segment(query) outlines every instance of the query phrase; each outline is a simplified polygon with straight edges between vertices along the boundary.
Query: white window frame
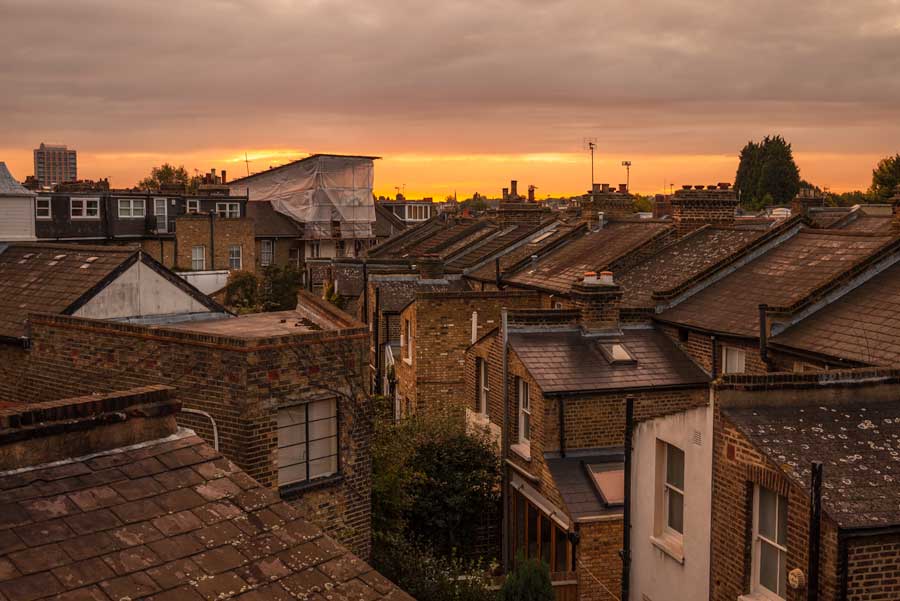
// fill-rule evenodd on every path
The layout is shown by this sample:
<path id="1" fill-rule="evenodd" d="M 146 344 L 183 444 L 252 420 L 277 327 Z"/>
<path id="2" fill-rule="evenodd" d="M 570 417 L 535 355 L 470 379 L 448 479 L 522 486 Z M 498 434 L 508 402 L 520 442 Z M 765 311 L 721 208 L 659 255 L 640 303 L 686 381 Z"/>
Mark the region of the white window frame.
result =
<path id="1" fill-rule="evenodd" d="M 262 267 L 266 267 L 272 264 L 274 259 L 274 241 L 265 239 L 260 241 L 260 264 Z"/>
<path id="2" fill-rule="evenodd" d="M 772 591 L 760 583 L 760 573 L 762 546 L 766 545 L 777 550 L 777 554 L 787 556 L 787 540 L 782 544 L 763 535 L 759 532 L 760 502 L 760 492 L 763 487 L 754 484 L 753 513 L 751 579 L 751 593 L 760 598 L 775 601 L 784 601 L 785 597 L 780 596 L 777 591 Z M 773 509 L 775 518 L 775 531 L 777 539 L 779 527 L 779 505 L 784 504 L 784 515 L 787 520 L 787 499 L 773 490 L 767 489 L 773 496 L 776 504 Z M 787 588 L 787 574 L 785 565 L 785 573 L 779 575 L 779 582 L 783 584 L 786 592 Z"/>
<path id="3" fill-rule="evenodd" d="M 96 197 L 89 198 L 81 197 L 70 197 L 70 218 L 73 220 L 100 220 L 100 199 Z M 81 204 L 78 209 L 79 213 L 76 214 L 75 202 Z"/>
<path id="4" fill-rule="evenodd" d="M 310 482 L 338 474 L 340 465 L 339 452 L 339 433 L 340 423 L 336 398 L 322 400 L 288 406 L 279 408 L 277 424 L 277 449 L 278 483 L 279 487 Z M 288 477 L 284 475 L 288 468 L 304 465 L 303 476 Z M 310 423 L 321 423 L 327 432 L 316 438 L 310 428 Z M 287 449 L 294 449 L 302 446 L 302 460 L 294 461 Z M 320 461 L 330 459 L 325 469 L 314 473 L 311 464 Z M 310 415 L 315 412 L 323 412 L 325 416 L 311 421 Z M 295 434 L 299 441 L 288 440 L 288 432 Z M 324 448 L 327 453 L 322 453 L 322 449 L 315 450 L 316 445 Z M 291 423 L 301 414 L 302 420 Z"/>
<path id="5" fill-rule="evenodd" d="M 233 270 L 238 270 L 242 269 L 242 249 L 241 245 L 229 245 L 229 268 Z"/>
<path id="6" fill-rule="evenodd" d="M 485 416 L 488 415 L 488 404 L 490 387 L 488 377 L 488 363 L 485 359 L 478 357 L 476 363 L 476 368 L 478 372 L 477 408 L 477 413 Z"/>
<path id="7" fill-rule="evenodd" d="M 119 219 L 144 219 L 146 215 L 146 206 L 145 199 L 141 198 L 117 198 L 117 214 Z M 137 209 L 140 209 L 140 214 L 137 214 Z M 124 208 L 126 210 L 123 210 L 123 203 L 125 203 Z"/>
<path id="8" fill-rule="evenodd" d="M 196 245 L 192 247 L 191 262 L 191 269 L 194 271 L 202 271 L 206 269 L 206 247 L 203 245 Z"/>
<path id="9" fill-rule="evenodd" d="M 52 220 L 52 197 L 35 197 L 35 220 Z M 41 206 L 41 203 L 46 203 L 46 206 Z M 46 211 L 46 214 L 42 214 L 42 211 Z"/>
<path id="10" fill-rule="evenodd" d="M 235 202 L 216 202 L 216 212 L 219 216 L 227 218 L 240 218 L 240 204 Z"/>
<path id="11" fill-rule="evenodd" d="M 412 322 L 408 318 L 404 320 L 404 327 L 405 339 L 406 353 L 403 359 L 409 364 L 411 364 L 413 359 L 413 345 Z"/>
<path id="12" fill-rule="evenodd" d="M 722 345 L 722 374 L 737 374 L 746 372 L 746 350 L 741 348 Z M 737 365 L 740 369 L 735 369 L 729 370 L 729 357 L 733 357 Z"/>
<path id="13" fill-rule="evenodd" d="M 310 258 L 320 258 L 321 248 L 320 241 L 314 240 L 308 242 L 309 248 L 310 253 L 309 254 Z"/>
<path id="14" fill-rule="evenodd" d="M 669 482 L 668 471 L 671 455 L 671 450 L 674 449 L 681 453 L 683 479 L 685 470 L 686 458 L 684 450 L 670 443 L 664 443 L 665 454 L 664 458 L 663 477 L 663 531 L 666 536 L 678 539 L 683 538 L 684 522 L 685 513 L 684 509 L 685 501 L 685 493 L 684 488 L 679 488 L 676 484 Z M 669 521 L 670 513 L 670 500 L 673 495 L 679 495 L 681 498 L 681 532 L 672 527 Z"/>
<path id="15" fill-rule="evenodd" d="M 530 386 L 527 380 L 517 375 L 516 379 L 518 407 L 518 435 L 519 444 L 526 445 L 530 445 L 531 430 L 532 426 L 531 419 Z"/>
<path id="16" fill-rule="evenodd" d="M 188 199 L 186 202 L 186 214 L 200 214 L 200 201 L 197 199 Z"/>

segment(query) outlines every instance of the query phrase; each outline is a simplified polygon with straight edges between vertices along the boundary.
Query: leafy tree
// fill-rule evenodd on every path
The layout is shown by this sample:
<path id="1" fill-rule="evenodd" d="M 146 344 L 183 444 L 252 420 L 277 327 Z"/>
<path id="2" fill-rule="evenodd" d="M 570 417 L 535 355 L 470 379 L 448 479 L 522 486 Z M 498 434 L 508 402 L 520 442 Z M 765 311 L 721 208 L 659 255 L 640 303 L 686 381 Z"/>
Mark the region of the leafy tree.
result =
<path id="1" fill-rule="evenodd" d="M 752 209 L 757 209 L 773 204 L 787 204 L 798 194 L 801 182 L 798 168 L 793 158 L 791 145 L 780 135 L 766 137 L 760 142 L 749 141 L 740 152 L 739 164 L 735 178 L 735 186 L 745 207 Z"/>
<path id="2" fill-rule="evenodd" d="M 894 195 L 900 185 L 900 154 L 883 158 L 872 172 L 872 184 L 870 189 L 870 193 L 877 203 L 886 201 Z"/>
<path id="3" fill-rule="evenodd" d="M 508 575 L 500 592 L 500 601 L 554 601 L 554 596 L 548 564 L 536 559 L 524 560 L 520 554 L 514 568 Z"/>
<path id="4" fill-rule="evenodd" d="M 259 301 L 259 297 L 260 279 L 253 273 L 248 271 L 241 270 L 237 271 L 232 271 L 229 275 L 225 293 L 225 304 L 235 309 L 239 312 L 250 312 L 258 309 Z"/>
<path id="5" fill-rule="evenodd" d="M 328 282 L 325 286 L 323 292 L 323 298 L 334 305 L 338 308 L 343 309 L 345 306 L 345 300 L 339 293 L 335 291 L 335 287 L 332 282 Z"/>
<path id="6" fill-rule="evenodd" d="M 634 199 L 634 203 L 635 211 L 640 212 L 652 212 L 654 205 L 654 198 L 651 196 L 645 196 L 636 194 Z"/>
<path id="7" fill-rule="evenodd" d="M 271 265 L 264 269 L 260 290 L 260 304 L 263 311 L 275 311 L 292 310 L 296 308 L 298 291 L 300 287 L 300 274 L 294 267 L 289 265 L 282 267 Z"/>
<path id="8" fill-rule="evenodd" d="M 162 165 L 157 167 L 153 167 L 149 176 L 141 180 L 138 184 L 138 188 L 149 190 L 159 190 L 164 186 L 183 186 L 190 192 L 195 192 L 200 182 L 200 178 L 196 176 L 190 176 L 184 166 L 175 167 L 167 162 Z"/>

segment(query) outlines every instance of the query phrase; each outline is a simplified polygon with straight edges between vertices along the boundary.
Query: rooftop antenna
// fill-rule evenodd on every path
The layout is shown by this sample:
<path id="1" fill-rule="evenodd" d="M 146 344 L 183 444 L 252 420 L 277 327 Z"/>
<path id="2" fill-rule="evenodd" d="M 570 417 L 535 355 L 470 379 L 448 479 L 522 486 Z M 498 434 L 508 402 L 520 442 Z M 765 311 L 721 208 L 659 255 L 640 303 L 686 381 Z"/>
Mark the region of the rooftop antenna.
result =
<path id="1" fill-rule="evenodd" d="M 630 168 L 633 163 L 629 160 L 625 160 L 621 162 L 622 166 L 626 167 L 626 192 L 630 192 Z"/>
<path id="2" fill-rule="evenodd" d="M 247 153 L 245 151 L 245 162 L 247 174 L 248 177 L 250 175 L 249 164 Z"/>
<path id="3" fill-rule="evenodd" d="M 591 154 L 591 190 L 595 182 L 594 169 L 594 152 L 596 148 L 597 144 L 597 137 L 585 137 L 584 140 L 584 148 L 589 150 Z"/>

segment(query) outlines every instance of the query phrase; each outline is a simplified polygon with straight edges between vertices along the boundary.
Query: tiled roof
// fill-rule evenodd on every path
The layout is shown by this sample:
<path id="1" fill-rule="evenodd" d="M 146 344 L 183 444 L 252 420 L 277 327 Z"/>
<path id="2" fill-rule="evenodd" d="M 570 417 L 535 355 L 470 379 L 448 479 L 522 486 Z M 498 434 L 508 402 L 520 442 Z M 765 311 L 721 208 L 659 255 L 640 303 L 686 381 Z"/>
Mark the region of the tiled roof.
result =
<path id="1" fill-rule="evenodd" d="M 868 364 L 883 365 L 900 365 L 900 263 L 898 263 L 769 340 L 773 344 Z"/>
<path id="2" fill-rule="evenodd" d="M 723 414 L 759 449 L 778 465 L 802 487 L 809 488 L 811 465 L 813 461 L 823 462 L 823 481 L 822 494 L 823 508 L 840 526 L 846 528 L 900 525 L 900 406 L 900 402 L 868 402 L 860 398 L 856 404 L 841 406 L 797 406 L 788 404 L 775 407 L 723 408 Z"/>
<path id="3" fill-rule="evenodd" d="M 676 287 L 738 251 L 765 233 L 761 231 L 713 227 L 705 227 L 690 234 L 669 245 L 653 256 L 638 264 L 615 274 L 615 279 L 624 291 L 622 306 L 629 308 L 646 308 L 653 307 L 652 295 L 653 291 L 665 291 Z"/>
<path id="4" fill-rule="evenodd" d="M 25 196 L 30 197 L 36 194 L 23 186 L 12 176 L 7 167 L 5 162 L 0 161 L 0 196 Z"/>
<path id="5" fill-rule="evenodd" d="M 420 282 L 417 278 L 406 277 L 397 279 L 372 281 L 379 290 L 379 296 L 381 311 L 392 312 L 399 312 L 411 303 L 415 298 L 417 292 L 441 292 L 445 291 L 460 292 L 470 290 L 468 283 L 462 279 L 437 280 L 426 283 Z"/>
<path id="6" fill-rule="evenodd" d="M 567 293 L 576 279 L 586 271 L 600 271 L 612 262 L 673 226 L 656 222 L 610 222 L 602 229 L 588 233 L 557 248 L 538 259 L 534 265 L 526 267 L 506 279 L 509 283 L 560 293 Z"/>
<path id="7" fill-rule="evenodd" d="M 68 244 L 29 243 L 25 244 L 12 244 L 0 253 L 0 336 L 19 337 L 25 334 L 24 321 L 29 312 L 61 313 L 108 276 L 136 253 L 135 247 L 95 246 Z"/>
<path id="8" fill-rule="evenodd" d="M 187 430 L 172 437 L 18 473 L 0 474 L 0 598 L 11 601 L 29 601 L 40 599 L 112 601 L 121 600 L 187 601 L 232 598 L 242 601 L 302 599 L 411 599 L 378 573 L 303 518 L 298 511 L 281 500 Z"/>
<path id="9" fill-rule="evenodd" d="M 553 479 L 553 483 L 559 492 L 569 514 L 575 520 L 611 514 L 619 514 L 623 511 L 621 506 L 608 507 L 599 495 L 587 472 L 587 465 L 607 464 L 613 467 L 623 468 L 623 452 L 619 448 L 617 452 L 593 455 L 588 451 L 570 453 L 566 458 L 554 457 L 544 457 Z"/>
<path id="10" fill-rule="evenodd" d="M 435 254 L 444 257 L 467 245 L 483 240 L 499 231 L 499 227 L 489 219 L 449 218 L 438 216 L 411 228 L 369 250 L 366 256 L 376 258 L 403 258 L 420 256 L 426 254 Z"/>
<path id="11" fill-rule="evenodd" d="M 815 226 L 819 228 L 828 228 L 848 216 L 853 209 L 849 207 L 825 207 L 823 208 L 816 208 L 812 209 L 808 212 L 808 216 Z"/>
<path id="12" fill-rule="evenodd" d="M 894 230 L 895 219 L 891 216 L 883 215 L 869 215 L 864 212 L 860 212 L 855 218 L 849 219 L 845 222 L 839 222 L 833 225 L 832 228 L 850 232 L 870 233 L 885 235 L 891 234 Z"/>
<path id="13" fill-rule="evenodd" d="M 246 208 L 247 216 L 254 221 L 255 237 L 299 237 L 302 233 L 299 225 L 289 217 L 277 212 L 269 201 L 255 201 L 247 203 Z"/>
<path id="14" fill-rule="evenodd" d="M 850 235 L 839 232 L 832 233 L 808 228 L 722 279 L 661 314 L 661 320 L 712 331 L 751 337 L 758 336 L 758 306 L 763 303 L 773 307 L 788 308 L 798 303 L 877 251 L 881 247 L 891 242 L 892 238 L 867 235 Z"/>
<path id="15" fill-rule="evenodd" d="M 549 224 L 545 222 L 541 224 L 522 224 L 512 225 L 503 229 L 502 232 L 484 243 L 474 247 L 470 250 L 456 256 L 452 261 L 448 263 L 448 267 L 462 269 L 471 267 L 489 259 L 511 245 L 521 241 Z"/>
<path id="16" fill-rule="evenodd" d="M 392 211 L 384 206 L 382 202 L 375 202 L 375 215 L 376 217 L 374 227 L 376 237 L 389 237 L 393 233 L 395 234 L 407 229 L 407 224 L 402 220 Z"/>
<path id="17" fill-rule="evenodd" d="M 583 223 L 560 223 L 550 230 L 532 238 L 538 242 L 532 242 L 519 246 L 500 256 L 500 266 L 502 274 L 512 272 L 521 262 L 526 261 L 533 255 L 543 253 L 550 247 L 577 229 L 585 227 Z M 466 276 L 477 280 L 494 282 L 495 278 L 495 266 L 492 261 L 468 273 Z"/>
<path id="18" fill-rule="evenodd" d="M 622 336 L 613 340 L 625 345 L 637 363 L 610 364 L 599 349 L 599 339 L 607 343 L 611 338 L 602 339 L 586 337 L 579 332 L 535 332 L 531 333 L 509 332 L 509 344 L 545 394 L 618 390 L 652 387 L 701 385 L 709 381 L 708 376 L 665 335 L 652 329 L 625 329 Z"/>

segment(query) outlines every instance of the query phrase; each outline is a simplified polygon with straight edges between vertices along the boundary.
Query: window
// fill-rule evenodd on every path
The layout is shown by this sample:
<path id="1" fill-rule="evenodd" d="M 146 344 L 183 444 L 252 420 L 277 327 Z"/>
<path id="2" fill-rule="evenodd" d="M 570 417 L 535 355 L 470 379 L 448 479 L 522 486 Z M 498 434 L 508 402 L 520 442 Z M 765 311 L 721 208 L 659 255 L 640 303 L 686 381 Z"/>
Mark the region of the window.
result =
<path id="1" fill-rule="evenodd" d="M 681 536 L 684 530 L 684 452 L 671 444 L 665 443 L 665 479 L 664 500 L 666 520 L 665 525 L 666 531 Z"/>
<path id="2" fill-rule="evenodd" d="M 511 496 L 512 503 L 510 536 L 511 556 L 515 558 L 539 558 L 548 563 L 555 579 L 567 578 L 562 574 L 572 571 L 571 567 L 574 563 L 574 550 L 569 541 L 568 532 L 547 516 L 541 510 L 519 491 L 514 491 Z"/>
<path id="3" fill-rule="evenodd" d="M 138 199 L 120 198 L 118 201 L 118 218 L 143 218 L 145 215 L 145 199 Z"/>
<path id="4" fill-rule="evenodd" d="M 241 269 L 242 265 L 242 247 L 239 245 L 229 245 L 229 268 L 233 270 L 237 270 Z"/>
<path id="5" fill-rule="evenodd" d="M 188 214 L 198 214 L 200 211 L 200 201 L 197 199 L 189 199 L 186 206 L 187 206 L 186 210 Z"/>
<path id="6" fill-rule="evenodd" d="M 51 199 L 48 197 L 37 197 L 35 200 L 35 219 L 51 219 L 52 215 L 51 210 Z"/>
<path id="7" fill-rule="evenodd" d="M 411 321 L 407 318 L 404 322 L 404 331 L 406 351 L 406 355 L 405 359 L 407 362 L 411 362 L 413 357 L 413 338 L 411 325 Z"/>
<path id="8" fill-rule="evenodd" d="M 745 366 L 746 354 L 744 350 L 738 348 L 722 346 L 723 353 L 722 362 L 722 368 L 723 374 L 742 373 L 745 371 Z"/>
<path id="9" fill-rule="evenodd" d="M 277 421 L 278 471 L 278 482 L 279 486 L 309 481 L 335 474 L 338 470 L 338 447 L 337 440 L 338 430 L 337 407 L 335 398 L 279 409 Z"/>
<path id="10" fill-rule="evenodd" d="M 289 260 L 292 265 L 299 270 L 300 264 L 300 249 L 295 247 L 289 249 Z"/>
<path id="11" fill-rule="evenodd" d="M 477 381 L 476 388 L 476 409 L 478 413 L 486 415 L 488 412 L 488 394 L 489 390 L 487 362 L 480 358 L 476 358 L 476 377 Z"/>
<path id="12" fill-rule="evenodd" d="M 274 249 L 274 241 L 270 240 L 260 240 L 260 265 L 264 267 L 271 265 L 273 263 Z"/>
<path id="13" fill-rule="evenodd" d="M 70 214 L 72 219 L 99 219 L 99 198 L 70 198 Z"/>
<path id="14" fill-rule="evenodd" d="M 756 486 L 754 493 L 752 582 L 752 591 L 773 599 L 784 599 L 786 594 L 786 559 L 787 499 L 764 487 Z"/>
<path id="15" fill-rule="evenodd" d="M 471 321 L 471 343 L 474 344 L 478 337 L 478 315 L 477 311 L 473 311 Z"/>
<path id="16" fill-rule="evenodd" d="M 222 203 L 216 203 L 216 213 L 222 217 L 231 218 L 240 218 L 240 203 Z"/>
<path id="17" fill-rule="evenodd" d="M 192 249 L 192 265 L 191 263 L 192 270 L 205 270 L 205 246 L 193 246 Z"/>
<path id="18" fill-rule="evenodd" d="M 344 240 L 337 240 L 336 243 L 336 254 L 335 252 L 336 257 L 346 257 L 346 244 Z"/>
<path id="19" fill-rule="evenodd" d="M 527 381 L 520 377 L 516 377 L 519 406 L 519 442 L 523 444 L 528 444 L 531 436 L 531 414 L 529 385 Z"/>
<path id="20" fill-rule="evenodd" d="M 309 247 L 309 258 L 320 258 L 320 243 L 317 239 L 316 241 L 311 241 L 308 243 Z"/>

